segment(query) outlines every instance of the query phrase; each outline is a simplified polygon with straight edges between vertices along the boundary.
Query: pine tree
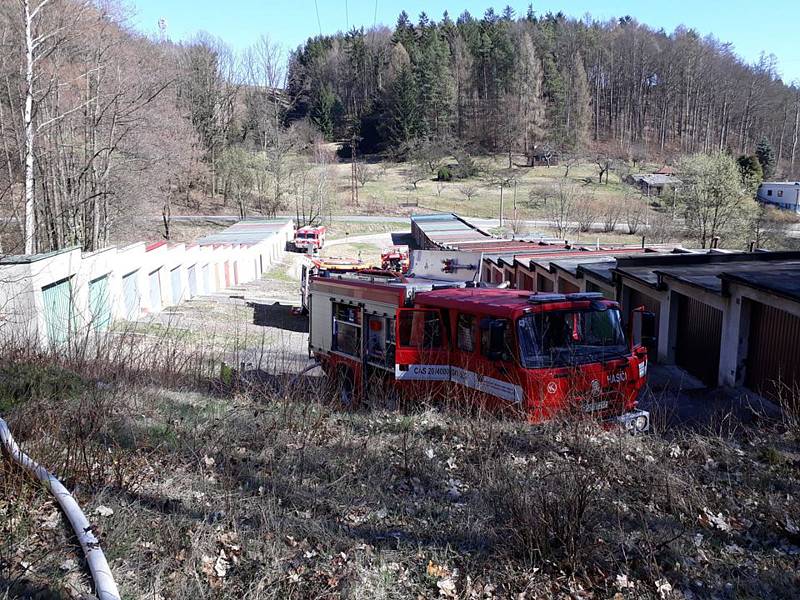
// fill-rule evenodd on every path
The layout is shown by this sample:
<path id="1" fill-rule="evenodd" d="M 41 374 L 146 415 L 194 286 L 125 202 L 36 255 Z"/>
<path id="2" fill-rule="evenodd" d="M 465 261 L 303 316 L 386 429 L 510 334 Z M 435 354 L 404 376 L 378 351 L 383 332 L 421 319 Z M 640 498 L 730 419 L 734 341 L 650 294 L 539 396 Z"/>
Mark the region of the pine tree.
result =
<path id="1" fill-rule="evenodd" d="M 389 82 L 384 101 L 386 106 L 385 125 L 385 135 L 389 142 L 396 147 L 408 147 L 412 141 L 422 133 L 421 120 L 418 102 L 419 93 L 417 83 L 411 68 L 411 62 L 408 54 L 402 44 L 396 44 L 393 49 L 389 67 Z"/>
<path id="2" fill-rule="evenodd" d="M 575 52 L 571 81 L 571 108 L 572 117 L 571 121 L 572 131 L 568 132 L 576 147 L 580 149 L 585 148 L 588 142 L 591 123 L 591 98 L 588 85 L 588 81 L 583 61 L 580 52 Z"/>
<path id="3" fill-rule="evenodd" d="M 737 160 L 741 181 L 745 188 L 753 192 L 758 185 L 763 179 L 763 171 L 760 161 L 756 155 L 742 155 Z"/>
<path id="4" fill-rule="evenodd" d="M 769 141 L 765 136 L 758 143 L 755 153 L 758 160 L 761 166 L 764 180 L 768 180 L 774 175 L 776 163 L 774 151 Z"/>
<path id="5" fill-rule="evenodd" d="M 337 103 L 337 99 L 333 91 L 329 85 L 325 84 L 322 87 L 316 97 L 311 109 L 310 115 L 311 121 L 315 124 L 326 139 L 332 139 L 334 131 L 335 119 L 335 110 Z"/>
<path id="6" fill-rule="evenodd" d="M 409 52 L 413 47 L 416 38 L 416 34 L 414 26 L 411 22 L 409 17 L 406 11 L 402 11 L 398 18 L 393 38 L 396 43 L 401 43 Z"/>
<path id="7" fill-rule="evenodd" d="M 518 49 L 517 60 L 509 89 L 503 94 L 500 106 L 499 130 L 501 143 L 508 159 L 508 168 L 512 167 L 512 155 L 515 150 L 521 150 L 527 155 L 529 151 L 543 136 L 544 114 L 544 101 L 542 97 L 542 66 L 536 55 L 533 42 L 528 32 L 522 32 L 514 42 Z"/>
<path id="8" fill-rule="evenodd" d="M 531 147 L 543 138 L 545 126 L 545 102 L 542 94 L 543 88 L 543 71 L 541 63 L 536 55 L 533 40 L 526 31 L 521 37 L 518 43 L 519 50 L 516 80 L 520 103 L 521 122 L 520 133 L 523 139 L 522 148 L 526 155 Z"/>
<path id="9" fill-rule="evenodd" d="M 449 46 L 436 29 L 429 28 L 425 31 L 420 43 L 418 51 L 414 61 L 414 73 L 416 78 L 419 94 L 419 99 L 418 103 L 423 112 L 426 131 L 438 138 L 443 138 L 449 133 L 454 111 L 454 83 L 452 74 L 450 70 L 450 51 Z"/>

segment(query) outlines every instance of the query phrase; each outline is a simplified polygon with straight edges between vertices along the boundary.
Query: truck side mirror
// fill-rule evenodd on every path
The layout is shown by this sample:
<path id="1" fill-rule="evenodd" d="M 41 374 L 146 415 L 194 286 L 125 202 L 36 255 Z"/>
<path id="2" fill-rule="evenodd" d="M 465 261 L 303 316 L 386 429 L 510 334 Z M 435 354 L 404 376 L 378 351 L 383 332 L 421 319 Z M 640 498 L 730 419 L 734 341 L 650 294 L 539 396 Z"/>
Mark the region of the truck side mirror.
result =
<path id="1" fill-rule="evenodd" d="M 631 315 L 631 347 L 641 346 L 645 346 L 650 352 L 654 350 L 657 342 L 656 331 L 657 326 L 655 313 L 645 311 L 643 307 L 634 309 Z"/>

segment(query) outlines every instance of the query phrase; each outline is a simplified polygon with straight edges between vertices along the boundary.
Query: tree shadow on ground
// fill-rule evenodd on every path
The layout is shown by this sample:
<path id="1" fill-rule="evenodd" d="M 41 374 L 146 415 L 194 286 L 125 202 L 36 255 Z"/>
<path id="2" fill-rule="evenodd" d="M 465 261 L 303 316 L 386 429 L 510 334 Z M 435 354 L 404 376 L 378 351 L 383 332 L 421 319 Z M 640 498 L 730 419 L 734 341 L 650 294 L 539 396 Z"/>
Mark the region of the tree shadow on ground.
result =
<path id="1" fill-rule="evenodd" d="M 308 318 L 304 315 L 293 314 L 292 309 L 293 305 L 276 302 L 270 304 L 254 302 L 248 302 L 248 306 L 253 307 L 253 324 L 256 325 L 275 328 L 288 331 L 306 333 L 308 332 Z"/>

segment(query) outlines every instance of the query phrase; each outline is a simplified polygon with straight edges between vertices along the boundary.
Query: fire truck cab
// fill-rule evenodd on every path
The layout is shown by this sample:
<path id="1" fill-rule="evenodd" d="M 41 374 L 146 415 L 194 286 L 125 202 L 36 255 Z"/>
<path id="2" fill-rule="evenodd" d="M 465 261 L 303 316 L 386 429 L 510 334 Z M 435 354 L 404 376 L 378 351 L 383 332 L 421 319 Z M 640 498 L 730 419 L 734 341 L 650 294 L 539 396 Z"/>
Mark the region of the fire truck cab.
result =
<path id="1" fill-rule="evenodd" d="M 481 287 L 475 280 L 457 282 L 446 276 L 472 265 L 451 257 L 427 259 L 428 267 L 438 262 L 445 280 L 433 280 L 415 275 L 412 255 L 412 274 L 405 278 L 340 275 L 311 278 L 309 351 L 321 364 L 327 375 L 338 380 L 343 405 L 355 402 L 372 392 L 383 397 L 413 398 L 439 396 L 476 403 L 489 409 L 515 412 L 534 424 L 568 412 L 586 414 L 619 424 L 636 433 L 649 430 L 649 413 L 636 408 L 638 394 L 646 381 L 647 352 L 640 339 L 646 314 L 641 311 L 632 312 L 629 327 L 635 339 L 626 339 L 618 305 L 596 293 L 558 294 L 535 294 L 525 291 Z"/>
<path id="2" fill-rule="evenodd" d="M 293 243 L 295 248 L 302 251 L 317 251 L 323 248 L 325 242 L 326 230 L 326 226 L 304 226 L 296 230 Z"/>

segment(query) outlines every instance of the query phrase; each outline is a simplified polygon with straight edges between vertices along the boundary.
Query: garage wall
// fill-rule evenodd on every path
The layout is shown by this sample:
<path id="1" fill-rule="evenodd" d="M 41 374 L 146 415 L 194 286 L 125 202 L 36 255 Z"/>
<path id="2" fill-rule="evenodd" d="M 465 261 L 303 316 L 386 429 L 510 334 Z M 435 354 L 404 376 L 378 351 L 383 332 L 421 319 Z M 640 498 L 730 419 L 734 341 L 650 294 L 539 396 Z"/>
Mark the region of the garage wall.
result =
<path id="1" fill-rule="evenodd" d="M 225 286 L 214 285 L 213 275 L 220 264 L 228 264 L 231 284 L 235 276 L 239 283 L 254 280 L 281 254 L 293 229 L 292 221 L 287 221 L 278 231 L 258 242 L 249 245 L 229 244 L 194 246 L 158 244 L 147 251 L 144 242 L 122 248 L 110 247 L 94 253 L 83 253 L 77 248 L 29 257 L 7 257 L 0 262 L 0 340 L 46 346 L 64 341 L 64 330 L 69 335 L 102 330 L 113 320 L 139 318 L 143 312 L 160 310 L 164 306 L 189 298 L 188 266 L 200 264 L 203 269 L 203 292 L 207 293 Z M 158 273 L 151 288 L 150 274 Z M 59 282 L 68 282 L 68 286 L 58 286 Z"/>

